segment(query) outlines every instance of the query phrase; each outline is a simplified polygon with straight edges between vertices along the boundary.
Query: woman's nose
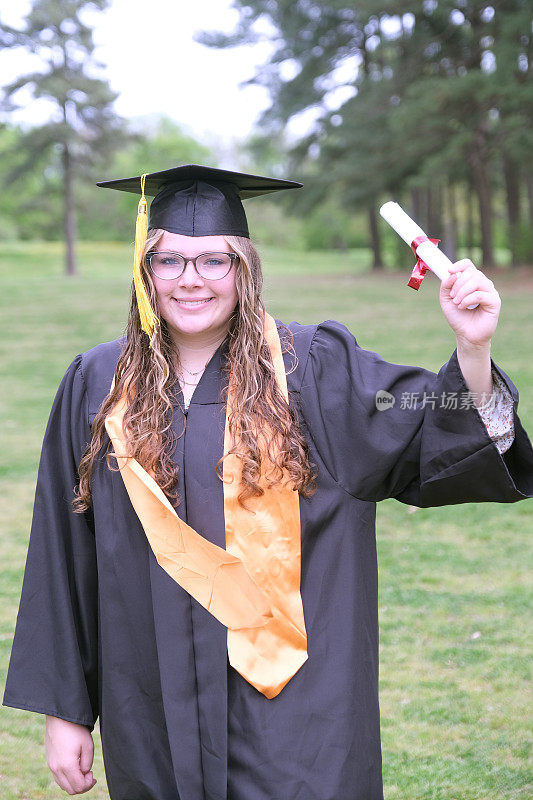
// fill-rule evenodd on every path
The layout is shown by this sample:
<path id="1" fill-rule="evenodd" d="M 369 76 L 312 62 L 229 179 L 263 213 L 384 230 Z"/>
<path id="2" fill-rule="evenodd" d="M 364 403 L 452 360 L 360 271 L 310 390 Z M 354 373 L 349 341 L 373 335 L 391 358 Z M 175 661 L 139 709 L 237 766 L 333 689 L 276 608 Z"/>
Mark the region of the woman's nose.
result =
<path id="1" fill-rule="evenodd" d="M 196 270 L 192 260 L 186 260 L 184 269 L 178 280 L 178 284 L 184 286 L 194 286 L 203 285 L 203 280 Z"/>

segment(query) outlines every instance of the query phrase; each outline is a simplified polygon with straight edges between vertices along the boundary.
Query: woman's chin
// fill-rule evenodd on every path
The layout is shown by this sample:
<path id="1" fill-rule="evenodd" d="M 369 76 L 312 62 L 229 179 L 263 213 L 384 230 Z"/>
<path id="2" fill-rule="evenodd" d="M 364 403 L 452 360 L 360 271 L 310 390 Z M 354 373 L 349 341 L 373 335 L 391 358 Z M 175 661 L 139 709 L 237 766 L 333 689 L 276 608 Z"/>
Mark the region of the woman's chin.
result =
<path id="1" fill-rule="evenodd" d="M 213 320 L 211 315 L 205 314 L 199 315 L 187 314 L 185 315 L 174 315 L 166 320 L 171 330 L 175 332 L 178 336 L 199 336 L 203 334 L 212 333 L 216 327 L 216 320 Z"/>
<path id="2" fill-rule="evenodd" d="M 207 333 L 211 329 L 211 325 L 197 321 L 187 321 L 183 322 L 179 321 L 172 324 L 171 327 L 177 334 L 182 336 L 191 335 L 200 335 L 203 333 Z"/>

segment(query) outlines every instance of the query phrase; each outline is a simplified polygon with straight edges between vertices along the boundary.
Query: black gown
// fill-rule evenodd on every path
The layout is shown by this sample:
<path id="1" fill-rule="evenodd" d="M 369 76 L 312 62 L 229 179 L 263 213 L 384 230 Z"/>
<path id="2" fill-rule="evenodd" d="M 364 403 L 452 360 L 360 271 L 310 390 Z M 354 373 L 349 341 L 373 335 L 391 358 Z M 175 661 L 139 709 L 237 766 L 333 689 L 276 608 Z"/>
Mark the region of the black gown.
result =
<path id="1" fill-rule="evenodd" d="M 420 368 L 394 365 L 359 347 L 348 329 L 334 321 L 315 326 L 291 325 L 299 365 L 288 375 L 288 390 L 318 471 L 318 490 L 311 499 L 300 499 L 302 540 L 301 588 L 310 657 L 275 699 L 266 699 L 227 664 L 226 629 L 169 577 L 156 561 L 118 473 L 99 463 L 92 479 L 93 509 L 76 516 L 70 507 L 78 462 L 90 435 L 90 425 L 110 387 L 122 340 L 102 344 L 75 358 L 64 377 L 54 403 L 44 441 L 26 569 L 3 704 L 51 715 L 92 727 L 99 718 L 110 800 L 381 800 L 382 790 L 378 680 L 378 631 L 375 502 L 388 497 L 421 507 L 476 501 L 514 502 L 533 495 L 533 449 L 516 413 L 518 393 L 510 379 L 496 367 L 514 398 L 515 441 L 501 457 L 475 408 L 451 411 L 436 403 L 413 409 L 402 408 L 401 393 L 467 392 L 455 352 L 438 375 Z M 180 470 L 180 516 L 215 544 L 225 546 L 222 484 L 214 472 L 223 448 L 225 406 L 220 397 L 225 343 L 209 362 L 189 406 L 185 434 L 179 439 L 175 454 Z M 397 402 L 378 412 L 375 399 L 377 390 L 389 391 Z M 182 416 L 178 409 L 174 423 L 181 430 Z"/>

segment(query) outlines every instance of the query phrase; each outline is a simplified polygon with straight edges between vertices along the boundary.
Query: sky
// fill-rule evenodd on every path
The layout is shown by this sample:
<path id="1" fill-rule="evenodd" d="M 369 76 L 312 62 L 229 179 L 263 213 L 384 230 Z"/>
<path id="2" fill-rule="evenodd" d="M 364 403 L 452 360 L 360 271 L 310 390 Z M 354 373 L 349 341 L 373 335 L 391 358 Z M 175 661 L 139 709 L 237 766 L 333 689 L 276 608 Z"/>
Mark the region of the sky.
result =
<path id="1" fill-rule="evenodd" d="M 96 48 L 95 55 L 105 66 L 104 76 L 119 95 L 115 105 L 117 113 L 128 118 L 149 114 L 165 114 L 180 124 L 184 130 L 206 143 L 242 140 L 250 133 L 260 114 L 270 103 L 267 90 L 258 86 L 242 86 L 267 59 L 274 46 L 266 40 L 252 46 L 218 50 L 205 47 L 194 41 L 194 31 L 209 30 L 232 31 L 239 17 L 230 0 L 112 0 L 109 10 L 89 15 Z M 31 69 L 32 57 L 19 50 L 0 52 L 1 83 L 6 83 Z M 21 94 L 23 107 L 13 119 L 35 124 L 46 118 L 48 110 L 43 102 L 32 101 Z M 6 24 L 19 26 L 30 6 L 29 0 L 12 0 L 4 5 L 0 17 Z M 307 113 L 295 120 L 288 133 L 294 137 L 307 132 L 312 114 Z"/>

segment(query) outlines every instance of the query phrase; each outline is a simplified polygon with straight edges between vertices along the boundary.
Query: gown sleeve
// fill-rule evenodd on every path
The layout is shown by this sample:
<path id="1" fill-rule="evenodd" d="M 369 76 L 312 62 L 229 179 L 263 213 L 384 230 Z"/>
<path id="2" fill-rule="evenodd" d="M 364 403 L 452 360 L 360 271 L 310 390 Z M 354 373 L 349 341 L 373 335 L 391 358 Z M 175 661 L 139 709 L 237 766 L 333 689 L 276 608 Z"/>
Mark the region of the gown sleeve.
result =
<path id="1" fill-rule="evenodd" d="M 469 395 L 455 352 L 437 375 L 425 369 L 388 363 L 375 353 L 361 348 L 346 327 L 338 322 L 328 321 L 318 326 L 311 344 L 300 391 L 301 412 L 318 456 L 319 463 L 346 492 L 361 499 L 375 502 L 388 497 L 422 507 L 481 501 L 512 502 L 533 496 L 533 447 L 517 416 L 518 391 L 507 375 L 492 362 L 492 366 L 512 395 L 515 440 L 503 455 L 498 451 Z"/>
<path id="2" fill-rule="evenodd" d="M 97 574 L 94 529 L 90 512 L 75 514 L 72 509 L 73 490 L 78 478 L 77 467 L 90 436 L 87 395 L 81 369 L 81 355 L 69 366 L 55 397 L 44 439 L 39 468 L 32 524 L 21 597 L 3 702 L 4 705 L 54 716 L 93 728 L 98 716 L 98 667 Z"/>

